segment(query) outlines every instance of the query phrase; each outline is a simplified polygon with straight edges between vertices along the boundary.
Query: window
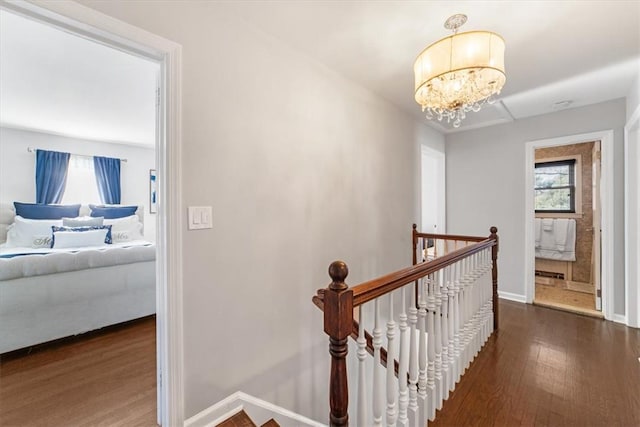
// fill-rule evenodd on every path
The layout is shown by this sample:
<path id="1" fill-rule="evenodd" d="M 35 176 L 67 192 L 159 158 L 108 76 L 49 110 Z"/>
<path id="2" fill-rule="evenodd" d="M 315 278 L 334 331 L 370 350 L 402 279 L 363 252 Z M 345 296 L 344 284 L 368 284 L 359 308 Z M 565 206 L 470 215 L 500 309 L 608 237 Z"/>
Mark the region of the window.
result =
<path id="1" fill-rule="evenodd" d="M 101 200 L 98 191 L 94 168 L 93 157 L 74 155 L 72 154 L 69 161 L 69 166 L 67 174 L 67 180 L 64 194 L 61 203 L 66 204 L 80 203 L 83 204 L 101 204 Z"/>
<path id="2" fill-rule="evenodd" d="M 536 163 L 535 166 L 535 212 L 563 213 L 576 213 L 576 159 L 566 160 Z"/>

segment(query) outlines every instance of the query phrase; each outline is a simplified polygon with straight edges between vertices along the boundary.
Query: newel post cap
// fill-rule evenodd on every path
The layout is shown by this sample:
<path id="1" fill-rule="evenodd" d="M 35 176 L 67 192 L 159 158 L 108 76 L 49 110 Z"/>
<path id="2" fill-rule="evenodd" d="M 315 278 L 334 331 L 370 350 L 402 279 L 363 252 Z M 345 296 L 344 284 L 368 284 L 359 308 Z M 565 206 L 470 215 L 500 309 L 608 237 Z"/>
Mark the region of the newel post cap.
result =
<path id="1" fill-rule="evenodd" d="M 330 289 L 337 290 L 343 290 L 348 288 L 345 282 L 345 280 L 348 275 L 348 268 L 346 263 L 342 261 L 338 260 L 331 263 L 329 267 L 328 272 L 332 280 L 332 282 L 329 286 Z"/>

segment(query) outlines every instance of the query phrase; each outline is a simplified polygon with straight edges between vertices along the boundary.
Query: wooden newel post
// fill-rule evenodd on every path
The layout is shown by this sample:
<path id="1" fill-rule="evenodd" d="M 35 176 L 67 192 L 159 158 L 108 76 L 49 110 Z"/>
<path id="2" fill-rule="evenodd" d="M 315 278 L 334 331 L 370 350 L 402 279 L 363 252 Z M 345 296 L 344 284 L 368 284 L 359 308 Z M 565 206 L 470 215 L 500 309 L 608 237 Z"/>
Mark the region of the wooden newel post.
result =
<path id="1" fill-rule="evenodd" d="M 353 327 L 353 293 L 344 282 L 348 274 L 348 268 L 345 262 L 335 261 L 329 266 L 329 274 L 332 280 L 324 294 L 324 330 L 329 336 L 329 352 L 331 356 L 330 391 L 330 426 L 348 426 L 348 391 L 346 357 L 348 353 L 348 339 Z"/>
<path id="2" fill-rule="evenodd" d="M 418 243 L 417 230 L 417 225 L 414 223 L 412 227 L 412 233 L 413 253 L 413 265 L 417 265 L 417 247 Z"/>
<path id="3" fill-rule="evenodd" d="M 499 317 L 498 294 L 498 264 L 497 262 L 499 246 L 499 239 L 497 234 L 498 230 L 494 225 L 490 229 L 490 238 L 495 239 L 496 243 L 492 248 L 492 273 L 493 295 L 493 302 L 494 324 L 494 330 L 498 330 L 499 324 Z"/>

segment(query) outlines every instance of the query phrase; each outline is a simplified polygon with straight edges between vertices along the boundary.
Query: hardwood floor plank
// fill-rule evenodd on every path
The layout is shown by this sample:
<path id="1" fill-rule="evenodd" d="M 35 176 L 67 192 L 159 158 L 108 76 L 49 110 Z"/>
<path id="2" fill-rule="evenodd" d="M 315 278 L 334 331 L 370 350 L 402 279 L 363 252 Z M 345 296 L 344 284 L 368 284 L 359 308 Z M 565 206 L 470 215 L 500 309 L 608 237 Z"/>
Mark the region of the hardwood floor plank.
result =
<path id="1" fill-rule="evenodd" d="M 155 318 L 149 317 L 126 325 L 36 349 L 33 354 L 19 355 L 13 354 L 0 360 L 0 425 L 25 427 L 46 425 L 70 426 L 156 426 L 156 363 Z"/>
<path id="2" fill-rule="evenodd" d="M 640 330 L 623 326 L 615 323 L 540 307 L 500 300 L 501 328 L 489 340 L 437 415 L 433 426 L 617 426 L 640 426 Z"/>

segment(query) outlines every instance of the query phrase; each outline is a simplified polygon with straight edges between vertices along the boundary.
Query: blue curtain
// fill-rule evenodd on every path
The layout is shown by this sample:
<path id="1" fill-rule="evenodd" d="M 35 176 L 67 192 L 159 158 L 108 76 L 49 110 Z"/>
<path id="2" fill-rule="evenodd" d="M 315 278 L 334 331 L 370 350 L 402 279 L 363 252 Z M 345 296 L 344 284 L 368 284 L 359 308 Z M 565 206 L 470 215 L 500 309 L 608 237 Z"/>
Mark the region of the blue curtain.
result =
<path id="1" fill-rule="evenodd" d="M 99 193 L 102 203 L 107 204 L 121 204 L 121 195 L 120 172 L 121 163 L 120 159 L 101 157 L 94 157 L 94 166 L 96 179 Z"/>
<path id="2" fill-rule="evenodd" d="M 41 150 L 36 150 L 36 203 L 41 204 L 45 204 L 60 203 L 62 199 L 66 185 L 68 167 L 70 157 L 69 153 Z"/>

